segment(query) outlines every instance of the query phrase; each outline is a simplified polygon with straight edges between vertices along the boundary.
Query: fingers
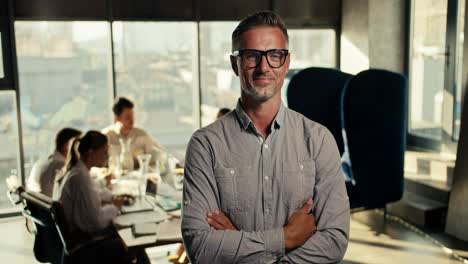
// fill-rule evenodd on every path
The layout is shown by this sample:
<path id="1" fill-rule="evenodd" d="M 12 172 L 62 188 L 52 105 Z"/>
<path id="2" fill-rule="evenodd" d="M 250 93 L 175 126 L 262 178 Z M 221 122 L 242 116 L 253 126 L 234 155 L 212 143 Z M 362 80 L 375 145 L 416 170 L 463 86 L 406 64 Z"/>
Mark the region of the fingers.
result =
<path id="1" fill-rule="evenodd" d="M 216 221 L 210 218 L 207 219 L 209 220 L 207 220 L 210 226 L 211 226 L 217 230 L 227 230 L 228 228 Z"/>
<path id="2" fill-rule="evenodd" d="M 313 207 L 313 201 L 311 197 L 308 198 L 308 199 L 301 209 L 298 210 L 302 212 L 300 213 L 306 213 L 306 214 L 310 213 Z"/>
<path id="3" fill-rule="evenodd" d="M 230 228 L 231 227 L 231 223 L 230 221 L 224 214 L 219 212 L 220 211 L 216 211 L 213 213 L 209 213 L 208 215 L 209 219 L 213 220 L 226 227 L 226 228 Z"/>
<path id="4" fill-rule="evenodd" d="M 207 213 L 208 217 L 207 221 L 210 225 L 214 227 L 218 230 L 227 230 L 225 229 L 233 230 L 237 230 L 237 228 L 233 225 L 231 221 L 222 211 L 216 210 L 216 211 Z"/>
<path id="5" fill-rule="evenodd" d="M 215 213 L 215 218 L 224 225 L 231 228 L 233 227 L 232 222 L 230 220 L 222 211 L 216 210 Z"/>

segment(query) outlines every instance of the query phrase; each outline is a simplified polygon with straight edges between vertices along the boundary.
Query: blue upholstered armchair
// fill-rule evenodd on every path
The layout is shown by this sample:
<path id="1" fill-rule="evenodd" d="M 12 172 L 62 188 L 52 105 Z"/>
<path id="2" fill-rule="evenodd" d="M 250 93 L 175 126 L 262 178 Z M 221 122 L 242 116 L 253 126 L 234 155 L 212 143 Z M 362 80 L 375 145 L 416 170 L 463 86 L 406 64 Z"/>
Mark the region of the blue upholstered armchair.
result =
<path id="1" fill-rule="evenodd" d="M 383 70 L 366 70 L 354 76 L 335 69 L 313 67 L 301 71 L 294 75 L 289 84 L 287 92 L 288 107 L 321 124 L 328 128 L 334 136 L 341 154 L 349 157 L 349 163 L 345 164 L 356 183 L 347 182 L 347 187 L 351 209 L 363 208 L 368 209 L 385 207 L 386 204 L 401 199 L 403 192 L 403 166 L 406 141 L 407 107 L 407 81 L 405 77 L 399 74 Z M 347 153 L 343 154 L 345 149 L 342 131 L 343 127 L 346 131 L 347 145 Z"/>
<path id="2" fill-rule="evenodd" d="M 353 76 L 335 69 L 315 67 L 311 67 L 303 70 L 294 75 L 289 84 L 287 92 L 288 107 L 302 114 L 308 118 L 323 125 L 329 129 L 333 135 L 337 143 L 340 153 L 343 154 L 344 148 L 340 115 L 341 110 L 340 105 L 342 91 L 346 82 Z"/>
<path id="3" fill-rule="evenodd" d="M 407 79 L 400 74 L 384 70 L 371 69 L 359 73 L 346 84 L 342 94 L 342 125 L 346 131 L 348 148 L 352 167 L 351 168 L 356 185 L 352 186 L 348 185 L 348 193 L 350 197 L 351 208 L 361 207 L 367 209 L 384 207 L 388 203 L 400 200 L 403 194 L 404 186 L 404 157 L 406 142 L 407 108 Z"/>

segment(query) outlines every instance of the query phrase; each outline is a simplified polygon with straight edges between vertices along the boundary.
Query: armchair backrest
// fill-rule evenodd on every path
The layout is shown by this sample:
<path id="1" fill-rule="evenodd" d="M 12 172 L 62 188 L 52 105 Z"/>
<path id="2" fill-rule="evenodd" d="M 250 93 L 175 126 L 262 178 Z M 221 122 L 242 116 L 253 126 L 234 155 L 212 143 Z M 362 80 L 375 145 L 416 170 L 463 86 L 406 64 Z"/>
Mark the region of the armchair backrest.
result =
<path id="1" fill-rule="evenodd" d="M 406 144 L 407 110 L 407 80 L 403 75 L 385 70 L 371 69 L 359 73 L 348 82 L 342 95 L 342 122 L 346 132 L 353 175 L 360 198 L 360 206 L 368 208 L 382 207 L 387 203 L 396 201 L 402 198 L 404 181 L 403 173 L 404 169 L 404 156 Z"/>
<path id="2" fill-rule="evenodd" d="M 308 118 L 323 125 L 329 129 L 333 135 L 338 146 L 341 155 L 343 154 L 344 148 L 342 133 L 342 128 L 340 114 L 341 93 L 346 83 L 352 76 L 352 75 L 330 68 L 313 67 L 302 70 L 293 76 L 288 86 L 287 95 L 288 107 L 302 114 Z"/>

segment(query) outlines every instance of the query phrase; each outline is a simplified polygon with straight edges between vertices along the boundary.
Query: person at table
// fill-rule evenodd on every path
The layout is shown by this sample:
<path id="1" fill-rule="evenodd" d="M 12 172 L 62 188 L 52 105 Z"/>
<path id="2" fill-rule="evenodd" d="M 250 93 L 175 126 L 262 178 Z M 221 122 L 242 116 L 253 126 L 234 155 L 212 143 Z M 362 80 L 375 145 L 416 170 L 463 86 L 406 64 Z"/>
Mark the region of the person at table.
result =
<path id="1" fill-rule="evenodd" d="M 109 226 L 114 218 L 118 215 L 119 209 L 122 205 L 124 201 L 121 197 L 109 197 L 109 199 L 104 199 L 96 185 L 89 175 L 89 171 L 91 167 L 101 167 L 106 164 L 108 157 L 108 141 L 106 136 L 97 131 L 89 131 L 80 138 L 75 138 L 72 142 L 68 159 L 64 169 L 64 174 L 57 179 L 56 186 L 54 193 L 54 199 L 59 200 L 63 206 L 66 219 L 71 231 L 79 230 L 88 234 L 93 234 L 103 230 Z"/>
<path id="2" fill-rule="evenodd" d="M 76 129 L 67 127 L 60 130 L 57 134 L 55 140 L 55 149 L 53 153 L 46 158 L 41 158 L 33 165 L 27 184 L 27 189 L 33 191 L 41 193 L 47 196 L 52 197 L 54 183 L 57 174 L 61 171 L 65 164 L 68 153 L 68 147 L 71 140 L 72 139 L 81 135 L 81 131 Z"/>
<path id="3" fill-rule="evenodd" d="M 106 236 L 110 238 L 100 242 L 99 250 L 104 250 L 103 255 L 114 263 L 116 261 L 119 263 L 129 263 L 131 258 L 121 240 L 112 225 L 112 220 L 119 214 L 119 209 L 123 204 L 125 200 L 120 197 L 110 197 L 107 200 L 102 198 L 96 185 L 89 175 L 89 171 L 91 167 L 99 167 L 104 166 L 108 159 L 108 140 L 106 136 L 100 132 L 91 130 L 87 132 L 81 137 L 73 139 L 69 151 L 67 161 L 61 176 L 58 177 L 55 185 L 53 199 L 61 202 L 69 232 L 73 236 L 75 240 L 80 241 L 91 239 L 96 236 Z M 89 252 L 86 258 L 92 258 L 97 256 L 96 252 Z"/>
<path id="4" fill-rule="evenodd" d="M 112 148 L 117 148 L 120 154 L 120 140 L 131 140 L 130 150 L 134 159 L 134 164 L 137 165 L 136 158 L 139 154 L 152 154 L 152 163 L 158 159 L 162 159 L 161 155 L 164 153 L 164 148 L 144 130 L 134 126 L 134 103 L 125 97 L 118 97 L 115 102 L 112 109 L 114 114 L 115 123 L 103 129 L 102 133 L 106 135 Z"/>
<path id="5" fill-rule="evenodd" d="M 216 119 L 219 119 L 231 111 L 231 109 L 227 108 L 220 108 L 217 114 Z"/>

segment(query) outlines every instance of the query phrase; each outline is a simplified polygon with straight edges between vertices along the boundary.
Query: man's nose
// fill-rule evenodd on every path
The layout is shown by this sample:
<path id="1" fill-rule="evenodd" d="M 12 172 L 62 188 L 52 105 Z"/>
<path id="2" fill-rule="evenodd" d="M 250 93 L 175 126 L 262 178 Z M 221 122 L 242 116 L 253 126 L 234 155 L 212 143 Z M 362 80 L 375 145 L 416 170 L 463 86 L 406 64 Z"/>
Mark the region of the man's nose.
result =
<path id="1" fill-rule="evenodd" d="M 258 67 L 261 71 L 262 72 L 266 72 L 270 70 L 270 67 L 267 60 L 266 54 L 261 56 L 261 60 L 258 66 Z"/>

